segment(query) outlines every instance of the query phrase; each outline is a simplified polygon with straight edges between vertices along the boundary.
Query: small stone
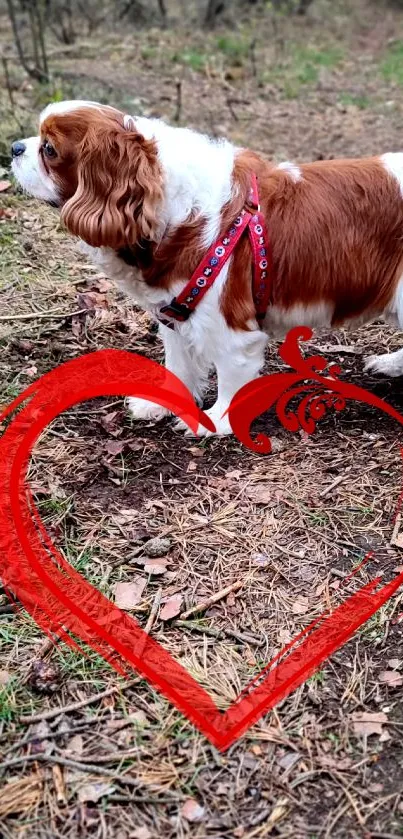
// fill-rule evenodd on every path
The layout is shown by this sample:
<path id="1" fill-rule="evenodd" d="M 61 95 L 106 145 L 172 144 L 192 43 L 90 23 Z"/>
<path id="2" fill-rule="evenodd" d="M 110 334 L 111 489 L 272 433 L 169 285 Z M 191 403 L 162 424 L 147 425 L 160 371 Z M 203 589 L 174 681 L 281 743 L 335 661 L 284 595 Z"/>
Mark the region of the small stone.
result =
<path id="1" fill-rule="evenodd" d="M 147 542 L 144 546 L 144 550 L 149 557 L 154 558 L 165 556 L 169 551 L 171 546 L 171 542 L 169 538 L 154 537 Z"/>

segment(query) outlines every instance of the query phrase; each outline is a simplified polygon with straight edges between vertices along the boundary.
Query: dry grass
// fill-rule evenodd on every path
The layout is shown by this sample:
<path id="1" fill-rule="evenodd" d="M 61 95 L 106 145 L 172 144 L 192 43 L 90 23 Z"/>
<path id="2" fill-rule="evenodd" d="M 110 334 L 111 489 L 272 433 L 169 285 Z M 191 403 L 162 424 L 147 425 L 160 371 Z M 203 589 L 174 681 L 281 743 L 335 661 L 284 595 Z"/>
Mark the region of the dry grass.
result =
<path id="1" fill-rule="evenodd" d="M 41 437 L 31 462 L 30 479 L 40 512 L 55 543 L 89 580 L 112 598 L 115 585 L 141 576 L 147 584 L 133 615 L 145 626 L 160 589 L 162 606 L 171 595 L 182 595 L 182 611 L 239 579 L 243 588 L 182 624 L 155 619 L 151 632 L 225 708 L 273 655 L 318 614 L 346 594 L 340 583 L 369 550 L 375 552 L 350 589 L 381 570 L 388 578 L 402 562 L 400 549 L 391 544 L 394 511 L 403 480 L 396 425 L 366 406 L 352 405 L 339 415 L 328 414 L 313 436 L 286 434 L 272 414 L 258 421 L 277 441 L 271 457 L 255 456 L 234 440 L 189 441 L 173 431 L 170 423 L 132 425 L 120 400 L 98 400 L 65 412 Z M 0 791 L 0 834 L 6 839 L 87 835 L 119 839 L 188 836 L 251 839 L 270 835 L 300 839 L 386 838 L 403 834 L 403 688 L 382 682 L 381 671 L 403 669 L 400 615 L 403 597 L 398 593 L 322 669 L 222 756 L 141 678 L 128 687 L 91 651 L 86 659 L 61 645 L 43 647 L 42 635 L 25 613 L 0 614 L 0 755 L 3 763 L 16 759 Z M 174 81 L 179 71 L 183 78 L 183 121 L 259 148 L 275 158 L 353 155 L 400 147 L 402 106 L 396 79 L 382 73 L 391 37 L 402 18 L 397 11 L 380 14 L 375 6 L 362 5 L 347 22 L 342 5 L 324 22 L 284 22 L 283 41 L 262 32 L 257 45 L 259 76 L 254 78 L 248 50 L 209 35 L 209 62 L 200 57 L 207 48 L 199 34 L 142 32 L 120 42 L 103 38 L 55 60 L 59 73 L 76 73 L 72 93 L 138 103 L 138 109 L 172 118 L 176 106 Z M 4 200 L 11 213 L 1 221 L 0 404 L 4 404 L 45 371 L 74 356 L 105 347 L 121 347 L 161 360 L 161 351 L 151 324 L 97 274 L 60 230 L 55 213 L 12 194 Z M 318 335 L 310 346 L 342 365 L 345 376 L 403 409 L 400 383 L 363 377 L 361 356 L 401 346 L 401 336 L 376 324 L 353 335 Z M 164 574 L 149 574 L 144 568 L 145 539 L 157 536 L 170 539 Z M 81 708 L 28 726 L 20 723 L 21 716 L 63 707 L 120 684 L 121 689 Z M 57 688 L 49 697 L 39 694 L 30 680 L 33 659 L 49 661 Z M 16 69 L 17 120 L 33 121 L 38 91 L 24 91 Z M 384 714 L 377 734 L 359 733 L 355 714 Z M 190 797 L 203 806 L 200 822 L 188 822 L 181 809 Z M 14 118 L 3 98 L 4 136 L 15 136 Z M 268 354 L 268 370 L 281 368 L 275 345 Z M 236 34 L 237 43 L 249 44 L 253 33 L 247 26 Z M 121 453 L 111 454 L 110 441 L 121 441 Z M 94 292 L 98 297 L 95 311 L 87 307 Z"/>

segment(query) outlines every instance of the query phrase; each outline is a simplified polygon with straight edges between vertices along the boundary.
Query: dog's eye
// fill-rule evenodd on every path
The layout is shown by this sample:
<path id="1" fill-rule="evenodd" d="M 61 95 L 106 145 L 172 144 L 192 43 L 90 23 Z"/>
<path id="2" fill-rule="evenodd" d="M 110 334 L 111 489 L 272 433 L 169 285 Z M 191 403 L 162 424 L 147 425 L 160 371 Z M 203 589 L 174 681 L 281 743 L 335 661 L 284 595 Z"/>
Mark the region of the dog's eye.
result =
<path id="1" fill-rule="evenodd" d="M 42 148 L 44 153 L 47 157 L 52 158 L 57 156 L 57 153 L 54 148 L 48 140 L 45 140 L 43 144 L 42 143 Z"/>

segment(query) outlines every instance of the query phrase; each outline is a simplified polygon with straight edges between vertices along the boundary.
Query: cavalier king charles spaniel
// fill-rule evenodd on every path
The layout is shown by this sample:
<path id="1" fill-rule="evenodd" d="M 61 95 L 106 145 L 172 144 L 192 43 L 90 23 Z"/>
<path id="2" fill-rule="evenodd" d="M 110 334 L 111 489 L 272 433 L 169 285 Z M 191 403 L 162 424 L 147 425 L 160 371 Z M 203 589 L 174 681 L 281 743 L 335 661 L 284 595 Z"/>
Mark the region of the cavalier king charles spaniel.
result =
<path id="1" fill-rule="evenodd" d="M 279 340 L 293 326 L 325 327 L 356 326 L 381 316 L 403 328 L 403 153 L 390 153 L 367 159 L 320 161 L 299 166 L 288 162 L 276 166 L 254 152 L 154 119 L 131 117 L 111 107 L 79 99 L 49 105 L 40 116 L 39 135 L 12 144 L 13 172 L 24 191 L 60 209 L 65 228 L 85 242 L 93 260 L 143 308 L 155 316 L 182 290 L 212 244 L 229 228 L 247 202 L 252 174 L 257 175 L 261 210 L 266 220 L 271 252 L 270 301 L 264 321 L 258 324 L 251 284 L 253 253 L 247 236 L 242 237 L 216 280 L 187 320 L 175 323 L 174 329 L 160 323 L 166 366 L 181 379 L 198 401 L 202 401 L 211 368 L 217 371 L 218 393 L 216 402 L 208 412 L 219 434 L 232 433 L 225 411 L 237 391 L 261 372 L 268 336 Z M 390 376 L 403 375 L 403 350 L 366 359 L 366 368 Z M 134 418 L 159 420 L 167 413 L 164 408 L 133 397 L 128 403 Z"/>

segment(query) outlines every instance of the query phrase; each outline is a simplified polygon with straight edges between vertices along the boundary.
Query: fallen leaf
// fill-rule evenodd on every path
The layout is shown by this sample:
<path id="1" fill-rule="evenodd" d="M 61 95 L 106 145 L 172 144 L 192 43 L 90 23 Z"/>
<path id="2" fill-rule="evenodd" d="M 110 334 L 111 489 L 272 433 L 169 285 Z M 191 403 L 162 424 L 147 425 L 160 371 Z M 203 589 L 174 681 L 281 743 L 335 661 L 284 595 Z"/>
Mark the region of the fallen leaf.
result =
<path id="1" fill-rule="evenodd" d="M 292 752 L 286 752 L 286 754 L 278 761 L 278 765 L 283 769 L 289 772 L 295 764 L 302 758 L 298 753 Z"/>
<path id="2" fill-rule="evenodd" d="M 135 829 L 130 835 L 130 839 L 152 839 L 152 835 L 148 828 L 145 826 L 140 826 Z"/>
<path id="3" fill-rule="evenodd" d="M 387 670 L 379 672 L 379 682 L 386 684 L 390 687 L 397 687 L 403 685 L 403 676 L 395 671 L 393 670 Z"/>
<path id="4" fill-rule="evenodd" d="M 102 416 L 100 421 L 102 426 L 105 430 L 109 434 L 113 436 L 117 436 L 121 433 L 122 429 L 119 424 L 121 415 L 119 411 L 114 411 Z"/>
<path id="5" fill-rule="evenodd" d="M 86 309 L 89 311 L 93 311 L 98 308 L 108 308 L 108 302 L 105 295 L 94 292 L 83 292 L 77 294 L 77 301 L 80 309 Z"/>
<path id="6" fill-rule="evenodd" d="M 403 532 L 399 532 L 391 541 L 391 545 L 393 545 L 400 548 L 403 548 Z"/>
<path id="7" fill-rule="evenodd" d="M 35 365 L 31 365 L 33 366 L 28 367 L 24 370 L 21 372 L 30 377 L 33 377 L 37 375 L 38 369 Z"/>
<path id="8" fill-rule="evenodd" d="M 197 469 L 197 463 L 194 461 L 190 461 L 188 464 L 187 469 L 187 473 L 195 472 Z"/>
<path id="9" fill-rule="evenodd" d="M 0 180 L 0 192 L 3 192 L 9 189 L 12 185 L 10 181 L 6 180 L 2 180 L 1 182 Z"/>
<path id="10" fill-rule="evenodd" d="M 375 734 L 381 735 L 383 731 L 382 724 L 387 723 L 388 719 L 386 714 L 382 712 L 370 713 L 372 712 L 357 712 L 352 715 L 354 733 L 368 737 Z"/>
<path id="11" fill-rule="evenodd" d="M 129 610 L 134 608 L 141 600 L 142 595 L 146 585 L 146 580 L 142 577 L 138 576 L 129 582 L 119 582 L 115 584 L 114 590 L 115 604 L 120 608 L 124 610 Z"/>
<path id="12" fill-rule="evenodd" d="M 111 456 L 116 456 L 122 453 L 125 447 L 125 441 L 114 440 L 110 440 L 105 443 L 104 448 Z"/>
<path id="13" fill-rule="evenodd" d="M 181 809 L 181 815 L 189 822 L 199 822 L 203 820 L 205 812 L 205 808 L 198 803 L 196 799 L 187 799 L 183 805 Z"/>
<path id="14" fill-rule="evenodd" d="M 16 220 L 14 219 L 16 219 L 18 215 L 16 210 L 12 210 L 11 208 L 0 208 L 0 219 Z"/>
<path id="15" fill-rule="evenodd" d="M 188 451 L 195 457 L 203 457 L 205 453 L 205 449 L 196 446 L 188 447 Z"/>
<path id="16" fill-rule="evenodd" d="M 162 608 L 159 616 L 162 621 L 169 620 L 177 616 L 180 612 L 183 599 L 182 595 L 178 594 L 170 597 L 166 602 Z"/>
<path id="17" fill-rule="evenodd" d="M 83 803 L 90 801 L 91 802 L 96 803 L 104 796 L 111 794 L 115 791 L 115 787 L 105 782 L 98 782 L 90 784 L 86 784 L 81 787 L 78 792 L 78 800 Z"/>
<path id="18" fill-rule="evenodd" d="M 101 276 L 98 278 L 94 278 L 91 284 L 92 287 L 102 294 L 104 294 L 108 292 L 114 288 L 113 283 L 108 280 L 105 277 Z"/>
<path id="19" fill-rule="evenodd" d="M 304 614 L 308 611 L 310 603 L 308 598 L 302 595 L 298 595 L 298 597 L 293 601 L 292 610 L 293 614 Z"/>
<path id="20" fill-rule="evenodd" d="M 258 504 L 264 504 L 273 503 L 274 499 L 272 490 L 267 484 L 263 483 L 257 483 L 253 484 L 246 488 L 245 495 L 251 500 Z"/>
<path id="21" fill-rule="evenodd" d="M 325 768 L 334 769 L 341 771 L 345 771 L 350 769 L 352 765 L 352 759 L 348 757 L 338 759 L 333 757 L 329 755 L 321 755 L 317 757 L 317 759 L 320 765 Z"/>
<path id="22" fill-rule="evenodd" d="M 232 480 L 230 479 L 238 480 L 240 479 L 242 475 L 242 471 L 240 470 L 233 470 L 225 473 L 226 478 Z"/>
<path id="23" fill-rule="evenodd" d="M 47 735 L 50 735 L 51 731 L 48 722 L 43 720 L 35 726 L 33 739 L 30 746 L 30 750 L 31 754 L 51 753 L 54 745 L 53 740 L 47 739 Z"/>
<path id="24" fill-rule="evenodd" d="M 255 553 L 253 554 L 252 555 L 252 559 L 253 563 L 261 567 L 266 567 L 271 564 L 270 563 L 270 559 L 268 555 L 266 554 L 259 553 Z"/>
<path id="25" fill-rule="evenodd" d="M 7 684 L 11 678 L 11 674 L 6 670 L 0 670 L 0 686 L 3 686 Z"/>
<path id="26" fill-rule="evenodd" d="M 83 738 L 80 734 L 76 734 L 68 742 L 65 749 L 66 752 L 75 754 L 76 755 L 81 756 L 83 752 L 84 745 Z"/>
<path id="27" fill-rule="evenodd" d="M 167 569 L 166 562 L 162 559 L 147 559 L 144 564 L 144 569 L 147 573 L 156 575 L 165 573 Z"/>
<path id="28" fill-rule="evenodd" d="M 394 670 L 400 670 L 403 664 L 403 660 L 397 659 L 398 658 L 394 658 L 389 660 L 388 660 L 387 664 Z"/>
<path id="29" fill-rule="evenodd" d="M 369 784 L 367 788 L 369 792 L 374 793 L 380 793 L 383 791 L 384 787 L 381 783 L 371 783 L 373 784 Z"/>

